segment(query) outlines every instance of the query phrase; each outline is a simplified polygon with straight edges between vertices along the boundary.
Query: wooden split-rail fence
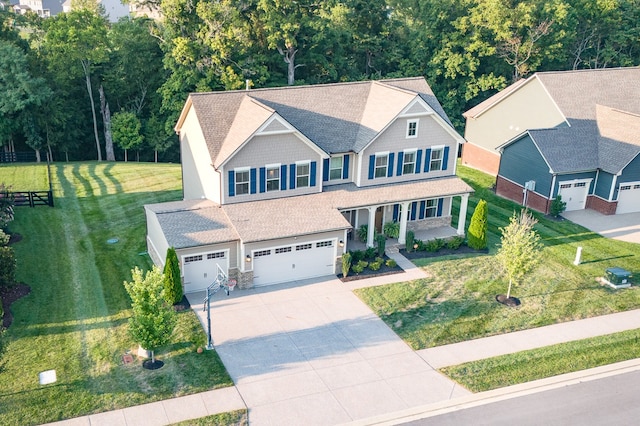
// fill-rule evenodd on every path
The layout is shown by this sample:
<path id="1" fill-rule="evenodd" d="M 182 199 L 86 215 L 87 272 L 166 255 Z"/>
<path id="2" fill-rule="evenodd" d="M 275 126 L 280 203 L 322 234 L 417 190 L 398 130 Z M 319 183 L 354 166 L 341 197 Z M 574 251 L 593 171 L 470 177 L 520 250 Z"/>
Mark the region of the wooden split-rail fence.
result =
<path id="1" fill-rule="evenodd" d="M 12 191 L 8 194 L 14 197 L 14 206 L 26 206 L 33 207 L 43 205 L 47 206 L 54 207 L 54 201 L 53 194 L 51 190 L 47 191 Z"/>

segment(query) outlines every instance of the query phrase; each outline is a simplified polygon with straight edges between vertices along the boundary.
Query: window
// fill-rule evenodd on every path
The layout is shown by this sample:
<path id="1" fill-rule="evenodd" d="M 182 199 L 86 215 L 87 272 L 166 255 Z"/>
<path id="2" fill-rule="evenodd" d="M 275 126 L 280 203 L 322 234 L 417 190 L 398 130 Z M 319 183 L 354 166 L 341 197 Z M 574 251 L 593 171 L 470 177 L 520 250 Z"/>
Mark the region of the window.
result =
<path id="1" fill-rule="evenodd" d="M 388 161 L 388 154 L 376 154 L 375 159 L 375 171 L 374 178 L 387 177 Z"/>
<path id="2" fill-rule="evenodd" d="M 640 184 L 637 184 L 632 188 L 636 189 L 640 189 Z"/>
<path id="3" fill-rule="evenodd" d="M 244 170 L 235 170 L 235 195 L 242 195 L 249 194 L 250 171 L 248 169 Z"/>
<path id="4" fill-rule="evenodd" d="M 629 185 L 623 185 L 625 186 L 620 186 L 620 190 L 622 191 L 623 190 L 630 190 L 631 188 L 631 186 Z"/>
<path id="5" fill-rule="evenodd" d="M 443 154 L 444 148 L 432 148 L 431 154 L 430 165 L 430 171 L 437 171 L 442 170 L 442 166 Z"/>
<path id="6" fill-rule="evenodd" d="M 333 157 L 330 159 L 329 176 L 329 180 L 337 180 L 342 179 L 343 156 L 339 156 L 337 157 Z"/>
<path id="7" fill-rule="evenodd" d="M 207 255 L 207 259 L 209 260 L 217 258 L 225 258 L 225 253 L 223 252 L 217 252 L 215 253 L 208 253 Z"/>
<path id="8" fill-rule="evenodd" d="M 403 168 L 402 173 L 405 174 L 411 174 L 415 173 L 416 159 L 416 151 L 407 151 L 409 152 L 404 152 L 403 163 Z"/>
<path id="9" fill-rule="evenodd" d="M 296 250 L 298 251 L 311 249 L 314 246 L 311 244 L 301 244 L 296 246 Z"/>
<path id="10" fill-rule="evenodd" d="M 408 120 L 407 123 L 407 132 L 406 137 L 409 138 L 415 138 L 417 137 L 418 127 L 418 120 Z"/>
<path id="11" fill-rule="evenodd" d="M 572 186 L 572 184 L 561 184 L 560 187 L 561 189 L 565 189 L 573 187 Z"/>
<path id="12" fill-rule="evenodd" d="M 280 254 L 290 252 L 292 251 L 292 249 L 289 245 L 289 247 L 276 248 L 275 251 L 276 254 Z"/>
<path id="13" fill-rule="evenodd" d="M 253 256 L 254 258 L 258 257 L 267 256 L 271 254 L 271 250 L 262 250 L 254 252 Z"/>
<path id="14" fill-rule="evenodd" d="M 310 164 L 308 163 L 304 163 L 296 164 L 296 188 L 307 187 L 309 186 Z"/>
<path id="15" fill-rule="evenodd" d="M 585 187 L 586 185 L 586 183 L 584 182 L 581 182 L 577 183 L 573 186 L 576 187 Z"/>
<path id="16" fill-rule="evenodd" d="M 426 200 L 425 209 L 425 216 L 426 218 L 435 217 L 437 216 L 437 212 L 438 200 L 436 199 L 428 199 L 430 200 Z"/>
<path id="17" fill-rule="evenodd" d="M 334 243 L 330 240 L 328 241 L 324 241 L 316 243 L 316 248 L 327 247 L 331 247 L 333 244 Z"/>
<path id="18" fill-rule="evenodd" d="M 272 191 L 276 191 L 280 189 L 280 165 L 276 165 L 272 166 L 266 166 L 266 192 Z"/>
<path id="19" fill-rule="evenodd" d="M 201 255 L 197 255 L 195 256 L 188 256 L 184 258 L 184 262 L 187 263 L 189 263 L 203 260 L 203 256 Z"/>

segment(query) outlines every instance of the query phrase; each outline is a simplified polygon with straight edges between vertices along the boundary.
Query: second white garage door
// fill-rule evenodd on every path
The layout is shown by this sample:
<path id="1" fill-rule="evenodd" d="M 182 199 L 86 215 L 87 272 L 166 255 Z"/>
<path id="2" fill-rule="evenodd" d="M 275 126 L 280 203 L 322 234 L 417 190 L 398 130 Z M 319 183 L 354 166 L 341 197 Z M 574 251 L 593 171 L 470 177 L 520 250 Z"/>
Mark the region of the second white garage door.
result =
<path id="1" fill-rule="evenodd" d="M 309 278 L 335 274 L 334 261 L 336 254 L 335 240 L 327 240 L 276 247 L 252 252 L 254 276 L 253 281 L 254 286 L 261 286 Z"/>
<path id="2" fill-rule="evenodd" d="M 627 183 L 621 183 L 619 188 L 617 209 L 615 214 L 619 214 L 635 212 L 640 212 L 640 182 L 631 182 Z"/>
<path id="3" fill-rule="evenodd" d="M 589 188 L 590 180 L 583 180 L 579 181 L 573 181 L 559 182 L 559 193 L 562 197 L 562 201 L 566 202 L 566 211 L 581 210 L 585 208 Z"/>
<path id="4" fill-rule="evenodd" d="M 225 273 L 228 273 L 228 267 L 229 257 L 227 249 L 224 251 L 210 252 L 192 255 L 183 257 L 184 293 L 190 293 L 204 290 L 215 281 L 217 274 L 217 266 L 219 265 Z"/>

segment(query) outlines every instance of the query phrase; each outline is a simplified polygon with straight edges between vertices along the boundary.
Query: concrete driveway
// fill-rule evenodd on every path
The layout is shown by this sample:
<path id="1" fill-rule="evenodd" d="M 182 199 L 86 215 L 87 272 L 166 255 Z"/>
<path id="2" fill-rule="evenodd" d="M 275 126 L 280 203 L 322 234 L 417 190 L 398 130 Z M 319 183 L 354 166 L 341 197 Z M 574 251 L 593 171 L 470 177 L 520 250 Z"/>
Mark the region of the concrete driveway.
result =
<path id="1" fill-rule="evenodd" d="M 593 210 L 587 209 L 565 212 L 562 215 L 563 217 L 588 229 L 609 238 L 640 244 L 640 212 L 615 215 L 604 215 Z"/>
<path id="2" fill-rule="evenodd" d="M 236 385 L 249 410 L 249 420 L 252 425 L 327 425 L 343 423 L 467 395 L 467 391 L 437 372 L 410 348 L 339 280 L 329 277 L 325 280 L 297 282 L 250 290 L 237 290 L 228 297 L 222 292 L 216 294 L 211 305 L 213 338 L 215 347 Z M 206 314 L 201 310 L 204 293 L 188 295 L 206 328 Z"/>

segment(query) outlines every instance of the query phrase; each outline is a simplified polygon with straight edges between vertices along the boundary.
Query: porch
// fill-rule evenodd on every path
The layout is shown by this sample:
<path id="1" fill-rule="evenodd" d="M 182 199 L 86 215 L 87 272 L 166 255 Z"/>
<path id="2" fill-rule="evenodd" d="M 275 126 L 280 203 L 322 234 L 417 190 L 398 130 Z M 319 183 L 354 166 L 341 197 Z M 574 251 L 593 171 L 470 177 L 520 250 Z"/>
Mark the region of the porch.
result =
<path id="1" fill-rule="evenodd" d="M 459 235 L 457 229 L 450 226 L 443 226 L 434 228 L 414 231 L 414 240 L 428 241 L 438 239 L 447 239 Z M 362 242 L 356 238 L 352 240 L 347 240 L 346 249 L 350 251 L 362 250 L 366 250 L 367 246 L 366 242 Z M 394 238 L 387 238 L 386 243 L 386 249 L 389 250 L 404 248 L 405 243 L 399 243 L 398 239 Z"/>

